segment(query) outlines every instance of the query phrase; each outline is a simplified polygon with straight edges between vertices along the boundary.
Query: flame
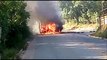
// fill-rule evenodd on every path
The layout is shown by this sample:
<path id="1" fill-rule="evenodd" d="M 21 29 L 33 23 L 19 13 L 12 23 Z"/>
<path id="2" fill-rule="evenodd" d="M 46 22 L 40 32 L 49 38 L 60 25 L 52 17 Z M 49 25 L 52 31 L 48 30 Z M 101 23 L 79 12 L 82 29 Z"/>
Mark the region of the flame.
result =
<path id="1" fill-rule="evenodd" d="M 41 34 L 56 34 L 60 32 L 61 31 L 57 30 L 57 27 L 55 23 L 54 22 L 50 22 L 46 24 L 42 24 L 40 30 L 41 30 Z"/>

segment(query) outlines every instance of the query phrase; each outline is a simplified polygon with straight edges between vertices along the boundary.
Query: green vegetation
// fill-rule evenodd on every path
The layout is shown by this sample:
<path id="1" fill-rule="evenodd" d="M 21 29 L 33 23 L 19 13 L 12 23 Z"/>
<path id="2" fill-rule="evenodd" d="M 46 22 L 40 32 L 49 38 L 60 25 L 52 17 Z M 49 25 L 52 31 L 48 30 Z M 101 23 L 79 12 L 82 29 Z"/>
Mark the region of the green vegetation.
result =
<path id="1" fill-rule="evenodd" d="M 98 24 L 97 23 L 91 24 L 79 23 L 77 26 L 76 21 L 70 20 L 68 21 L 70 22 L 65 22 L 64 26 L 63 24 L 64 29 L 69 29 L 73 30 L 78 29 L 91 29 L 89 28 L 94 29 L 98 29 Z"/>
<path id="2" fill-rule="evenodd" d="M 100 19 L 99 19 L 102 14 L 101 12 L 103 11 L 101 10 L 107 8 L 107 1 L 59 1 L 60 5 L 59 5 L 61 9 L 62 13 L 62 17 L 67 21 L 65 25 L 63 26 L 66 28 L 70 28 L 70 29 L 74 28 L 78 28 L 82 27 L 86 28 L 90 27 L 95 28 L 97 28 L 99 29 L 93 34 L 92 35 L 103 37 L 106 37 L 107 39 L 107 25 L 103 25 L 100 29 L 100 27 L 98 28 L 98 27 L 100 24 Z"/>
<path id="3" fill-rule="evenodd" d="M 26 3 L 25 3 L 22 1 L 0 1 L 0 26 L 2 30 L 1 32 L 0 45 L 0 54 L 2 59 L 4 58 L 13 59 L 15 57 L 16 53 L 18 53 L 20 49 L 24 46 L 27 40 L 26 40 L 30 35 L 29 29 L 27 25 L 27 21 L 29 17 L 29 13 L 25 11 Z M 59 1 L 61 10 L 62 12 L 62 17 L 66 19 L 67 23 L 70 26 L 67 26 L 67 28 L 76 27 L 74 26 L 78 27 L 82 27 L 86 26 L 84 27 L 91 26 L 96 27 L 98 22 L 99 22 L 99 16 L 101 15 L 102 5 L 103 3 L 103 9 L 107 8 L 107 1 L 101 2 L 103 1 Z M 107 25 L 105 25 L 103 26 L 97 30 L 98 31 L 93 34 L 94 35 L 104 37 L 106 37 L 107 39 Z M 91 25 L 92 24 L 94 25 Z"/>
<path id="4" fill-rule="evenodd" d="M 7 59 L 8 58 L 9 59 L 13 59 L 16 55 L 18 52 L 18 50 L 13 48 L 9 48 L 8 50 L 8 48 L 4 50 L 3 53 L 5 55 L 2 56 L 3 60 L 4 58 Z"/>
<path id="5" fill-rule="evenodd" d="M 100 29 L 99 27 L 98 30 L 94 33 L 90 35 L 95 36 L 96 36 L 104 38 L 107 38 L 107 25 L 103 25 Z"/>
<path id="6" fill-rule="evenodd" d="M 22 1 L 0 1 L 0 26 L 2 29 L 1 37 L 0 42 L 0 48 L 1 58 L 4 59 L 2 58 L 7 58 L 11 59 L 15 57 L 16 53 L 24 46 L 26 42 L 26 38 L 28 38 L 30 34 L 29 29 L 27 25 L 27 21 L 29 17 L 29 13 L 25 11 L 26 3 L 25 3 Z"/>
<path id="7" fill-rule="evenodd" d="M 82 23 L 89 24 L 94 23 L 98 23 L 99 19 L 98 21 L 100 14 L 101 16 L 102 5 L 103 3 L 103 9 L 107 8 L 107 1 L 101 2 L 103 1 L 59 1 L 61 10 L 62 12 L 62 17 L 66 19 L 67 20 L 71 19 L 69 20 L 75 20 L 77 24 Z"/>

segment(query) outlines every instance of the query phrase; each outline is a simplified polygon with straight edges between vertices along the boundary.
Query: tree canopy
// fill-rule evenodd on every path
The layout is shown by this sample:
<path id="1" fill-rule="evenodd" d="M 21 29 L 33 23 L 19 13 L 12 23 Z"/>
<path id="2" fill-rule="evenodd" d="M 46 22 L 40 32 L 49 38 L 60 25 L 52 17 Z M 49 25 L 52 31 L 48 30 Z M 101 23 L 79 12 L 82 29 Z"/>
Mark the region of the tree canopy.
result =
<path id="1" fill-rule="evenodd" d="M 95 19 L 100 16 L 102 9 L 103 6 L 103 10 L 105 8 L 107 8 L 107 3 L 105 0 L 104 2 L 100 1 L 59 1 L 61 10 L 63 13 L 62 12 L 62 17 L 68 19 L 72 19 L 70 20 L 75 19 L 77 21 L 77 25 L 81 20 L 83 21 L 87 21 L 87 23 L 95 22 Z"/>
<path id="2" fill-rule="evenodd" d="M 28 37 L 29 33 L 29 30 L 27 26 L 27 21 L 29 17 L 29 13 L 27 11 L 26 13 L 25 6 L 26 8 L 26 3 L 25 3 L 22 1 L 0 1 L 0 27 L 2 28 L 2 32 L 0 42 L 0 51 L 4 51 L 1 49 L 8 48 L 14 48 L 12 47 L 17 48 L 21 48 L 21 46 L 24 42 L 26 37 Z"/>

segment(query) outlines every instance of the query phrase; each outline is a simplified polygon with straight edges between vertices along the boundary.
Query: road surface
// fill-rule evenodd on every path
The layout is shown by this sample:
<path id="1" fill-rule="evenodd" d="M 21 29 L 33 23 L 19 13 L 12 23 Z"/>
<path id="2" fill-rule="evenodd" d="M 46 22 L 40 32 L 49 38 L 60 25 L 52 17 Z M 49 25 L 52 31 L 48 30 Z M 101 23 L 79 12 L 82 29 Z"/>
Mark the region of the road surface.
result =
<path id="1" fill-rule="evenodd" d="M 86 35 L 88 34 L 82 33 L 64 33 L 62 34 L 46 35 L 39 35 L 32 40 L 29 44 L 27 50 L 25 50 L 24 54 L 21 55 L 21 58 L 24 59 L 107 59 L 107 40 L 97 39 L 99 38 L 93 38 Z"/>

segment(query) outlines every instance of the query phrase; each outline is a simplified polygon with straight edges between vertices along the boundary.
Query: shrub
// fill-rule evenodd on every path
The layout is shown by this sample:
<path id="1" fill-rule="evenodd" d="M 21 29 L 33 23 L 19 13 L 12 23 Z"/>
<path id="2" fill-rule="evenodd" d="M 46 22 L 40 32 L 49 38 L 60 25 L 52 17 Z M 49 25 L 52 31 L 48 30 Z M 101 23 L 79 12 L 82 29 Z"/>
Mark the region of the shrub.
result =
<path id="1" fill-rule="evenodd" d="M 2 59 L 12 59 L 16 56 L 14 55 L 19 51 L 13 48 L 10 49 L 5 49 L 3 53 Z"/>
<path id="2" fill-rule="evenodd" d="M 27 21 L 29 17 L 29 13 L 25 11 L 26 3 L 25 3 L 22 1 L 0 1 L 0 26 L 2 29 L 1 39 L 0 42 L 1 40 L 0 45 L 1 43 L 0 47 L 0 51 L 2 54 L 3 59 L 5 56 L 6 58 L 9 57 L 14 56 L 15 52 L 16 53 L 15 49 L 20 50 L 26 42 L 26 38 L 29 37 L 30 33 L 27 25 Z"/>

